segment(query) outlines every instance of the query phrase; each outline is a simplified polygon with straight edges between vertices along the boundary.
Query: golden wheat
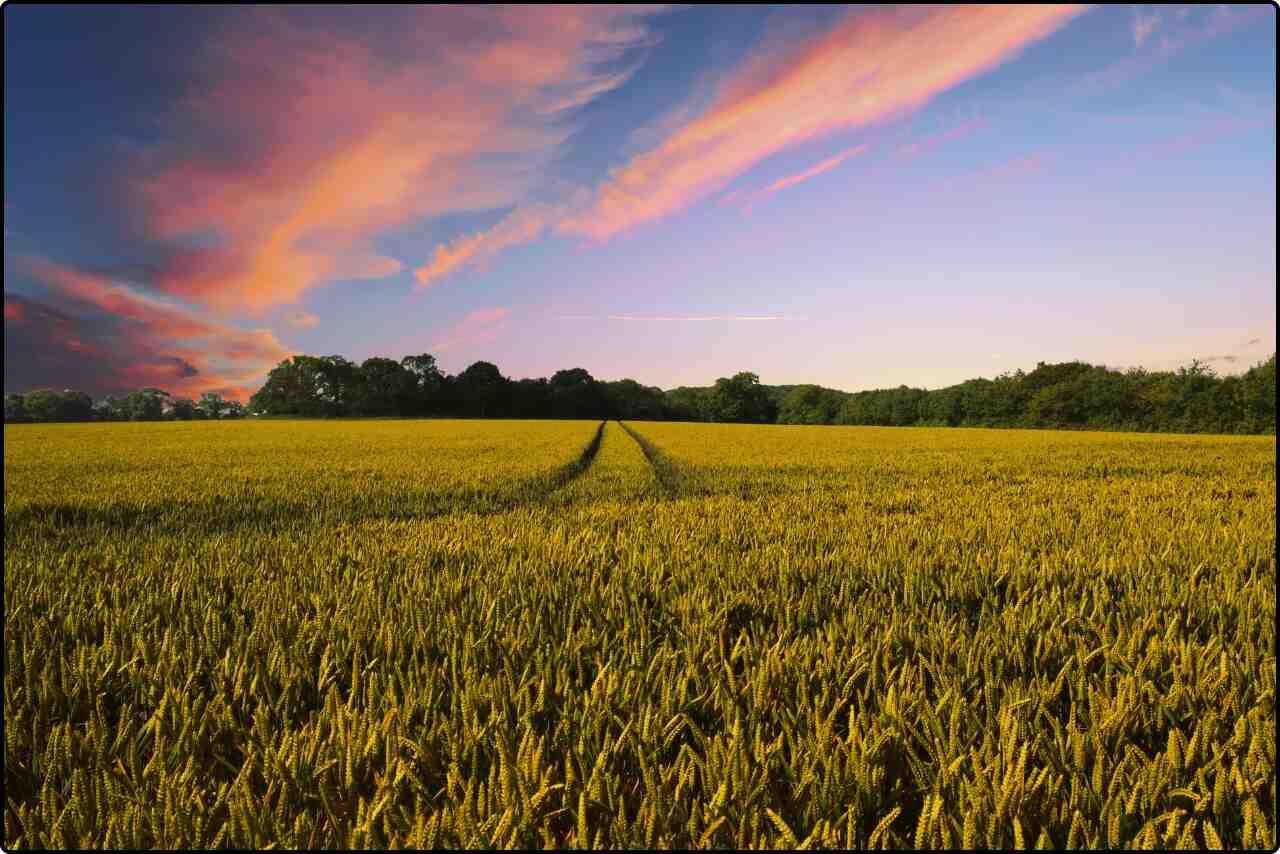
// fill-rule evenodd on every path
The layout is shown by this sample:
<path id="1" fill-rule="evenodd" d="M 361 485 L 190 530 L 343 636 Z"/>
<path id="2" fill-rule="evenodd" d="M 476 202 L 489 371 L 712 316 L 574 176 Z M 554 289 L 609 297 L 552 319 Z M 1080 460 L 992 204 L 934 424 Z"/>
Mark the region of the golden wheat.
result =
<path id="1" fill-rule="evenodd" d="M 25 847 L 1013 847 L 1269 848 L 1275 845 L 1275 439 L 1042 432 L 559 422 L 395 422 L 5 426 L 5 846 Z"/>

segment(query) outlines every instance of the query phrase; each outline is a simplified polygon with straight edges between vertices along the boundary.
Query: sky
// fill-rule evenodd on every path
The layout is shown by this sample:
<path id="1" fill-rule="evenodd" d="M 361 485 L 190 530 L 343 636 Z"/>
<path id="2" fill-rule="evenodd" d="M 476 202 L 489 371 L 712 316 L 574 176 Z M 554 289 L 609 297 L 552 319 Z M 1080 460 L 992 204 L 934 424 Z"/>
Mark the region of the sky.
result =
<path id="1" fill-rule="evenodd" d="M 904 385 L 931 388 L 1061 360 L 1166 370 L 1200 359 L 1222 373 L 1240 372 L 1276 350 L 1276 10 L 1274 6 L 623 7 L 71 7 L 4 5 L 4 391 L 67 387 L 98 395 L 152 386 L 186 397 L 212 391 L 245 401 L 278 362 L 298 353 L 352 358 L 432 353 L 451 374 L 484 359 L 515 379 L 581 366 L 596 376 L 670 388 L 753 370 L 765 384 L 814 383 L 850 391 Z"/>

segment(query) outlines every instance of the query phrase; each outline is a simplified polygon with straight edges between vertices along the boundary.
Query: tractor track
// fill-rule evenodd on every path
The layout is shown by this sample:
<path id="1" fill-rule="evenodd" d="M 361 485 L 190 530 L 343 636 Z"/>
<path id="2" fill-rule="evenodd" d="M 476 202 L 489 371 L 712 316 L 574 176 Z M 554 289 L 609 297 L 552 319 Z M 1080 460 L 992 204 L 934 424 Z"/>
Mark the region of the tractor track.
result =
<path id="1" fill-rule="evenodd" d="M 622 421 L 616 421 L 618 425 L 637 443 L 655 475 L 665 497 L 675 497 L 686 491 L 687 487 L 683 473 L 662 451 Z"/>

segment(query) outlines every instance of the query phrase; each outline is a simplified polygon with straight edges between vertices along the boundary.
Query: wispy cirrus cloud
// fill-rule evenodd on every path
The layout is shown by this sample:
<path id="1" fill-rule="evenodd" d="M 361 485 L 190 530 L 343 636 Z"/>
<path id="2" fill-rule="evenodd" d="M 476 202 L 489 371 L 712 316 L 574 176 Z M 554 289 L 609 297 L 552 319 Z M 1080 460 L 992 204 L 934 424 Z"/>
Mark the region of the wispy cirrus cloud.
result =
<path id="1" fill-rule="evenodd" d="M 903 159 L 914 157 L 918 155 L 935 151 L 949 143 L 966 137 L 986 127 L 987 123 L 984 119 L 974 118 L 962 122 L 937 133 L 930 134 L 899 147 L 895 153 L 898 158 Z"/>
<path id="2" fill-rule="evenodd" d="M 650 38 L 639 16 L 650 10 L 591 7 L 523 8 L 432 7 L 395 10 L 380 26 L 338 31 L 288 11 L 254 10 L 212 38 L 198 62 L 201 77 L 167 119 L 165 140 L 137 152 L 120 180 L 142 235 L 162 248 L 158 288 L 226 314 L 260 314 L 274 305 L 295 303 L 309 289 L 333 280 L 382 278 L 402 271 L 403 263 L 378 251 L 375 240 L 382 232 L 434 214 L 508 206 L 521 199 L 570 131 L 563 115 L 624 83 L 631 71 L 601 70 Z"/>
<path id="3" fill-rule="evenodd" d="M 625 321 L 664 322 L 704 321 L 726 321 L 759 322 L 805 320 L 803 317 L 783 315 L 741 315 L 731 314 L 709 315 L 671 315 L 649 314 L 608 314 L 604 315 L 584 314 L 558 314 L 559 319 L 568 320 L 602 320 Z"/>
<path id="4" fill-rule="evenodd" d="M 442 277 L 466 265 L 483 263 L 509 247 L 527 243 L 541 236 L 557 219 L 564 209 L 553 205 L 532 205 L 517 208 L 488 230 L 474 233 L 437 247 L 430 261 L 417 269 L 415 273 L 419 288 L 426 288 Z"/>
<path id="5" fill-rule="evenodd" d="M 1264 124 L 1264 119 L 1258 116 L 1218 116 L 1201 122 L 1199 126 L 1189 131 L 1144 147 L 1133 152 L 1130 158 L 1143 160 L 1158 156 L 1179 156 Z"/>
<path id="6" fill-rule="evenodd" d="M 940 93 L 1000 64 L 1032 43 L 1051 34 L 1083 10 L 1077 6 L 967 7 L 853 11 L 822 37 L 749 63 L 724 89 L 724 96 L 700 117 L 680 129 L 657 147 L 615 170 L 597 191 L 590 208 L 558 225 L 558 230 L 603 241 L 631 227 L 669 215 L 719 190 L 730 180 L 781 149 L 837 131 L 863 127 L 900 117 L 923 106 Z"/>
<path id="7" fill-rule="evenodd" d="M 305 312 L 295 312 L 286 316 L 285 321 L 291 327 L 297 329 L 312 329 L 317 327 L 320 323 L 320 319 L 317 315 Z"/>
<path id="8" fill-rule="evenodd" d="M 252 392 L 251 383 L 291 353 L 268 329 L 248 330 L 205 318 L 190 308 L 147 293 L 134 286 L 37 257 L 25 256 L 13 259 L 15 268 L 43 284 L 57 305 L 14 294 L 5 294 L 5 387 L 46 385 L 59 375 L 80 380 L 82 389 L 95 393 L 130 390 L 145 386 L 158 386 L 175 393 L 193 395 L 212 390 L 242 400 Z"/>
<path id="9" fill-rule="evenodd" d="M 511 312 L 508 308 L 499 306 L 472 311 L 432 343 L 432 349 L 442 353 L 467 345 L 493 340 L 502 331 Z"/>
<path id="10" fill-rule="evenodd" d="M 813 166 L 798 173 L 778 179 L 760 190 L 750 194 L 746 198 L 746 208 L 750 208 L 754 204 L 780 191 L 820 176 L 834 169 L 846 160 L 865 152 L 869 149 L 869 144 L 862 144 L 845 149 L 829 158 L 823 160 Z"/>
<path id="11" fill-rule="evenodd" d="M 493 227 L 436 249 L 430 261 L 416 272 L 424 286 L 475 261 L 550 232 L 602 242 L 630 228 L 667 216 L 723 189 L 730 181 L 780 150 L 833 133 L 891 121 L 922 107 L 939 94 L 1010 59 L 1027 46 L 1053 33 L 1085 8 L 1078 6 L 1034 6 L 1030 7 L 950 7 L 939 9 L 853 10 L 822 35 L 777 47 L 747 62 L 720 85 L 720 96 L 698 115 L 662 126 L 666 136 L 653 148 L 618 167 L 583 199 L 526 213 L 518 209 Z M 827 163 L 824 172 L 839 164 Z"/>
<path id="12" fill-rule="evenodd" d="M 1133 10 L 1132 32 L 1135 46 L 1140 48 L 1160 24 L 1160 14 L 1154 10 L 1144 10 L 1139 6 L 1135 6 Z"/>
<path id="13" fill-rule="evenodd" d="M 1003 184 L 1032 176 L 1042 172 L 1061 157 L 1060 152 L 1050 149 L 1043 149 L 1008 158 L 985 166 L 944 178 L 934 185 L 934 190 L 938 192 L 984 192 Z"/>
<path id="14" fill-rule="evenodd" d="M 1263 20 L 1268 13 L 1264 5 L 1220 4 L 1213 6 L 1184 6 L 1162 9 L 1163 14 L 1136 12 L 1132 29 L 1134 44 L 1133 54 L 1084 76 L 1065 88 L 1059 87 L 1056 94 L 1081 95 L 1105 91 L 1152 70 L 1184 51 Z"/>

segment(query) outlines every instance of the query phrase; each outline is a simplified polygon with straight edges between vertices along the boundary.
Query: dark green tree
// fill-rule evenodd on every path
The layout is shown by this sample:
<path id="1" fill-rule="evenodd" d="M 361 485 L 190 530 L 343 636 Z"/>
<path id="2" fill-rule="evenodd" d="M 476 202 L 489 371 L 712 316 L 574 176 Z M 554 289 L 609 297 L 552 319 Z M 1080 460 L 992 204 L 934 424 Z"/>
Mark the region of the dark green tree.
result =
<path id="1" fill-rule="evenodd" d="M 549 381 L 551 417 L 560 418 L 584 419 L 591 418 L 603 418 L 607 416 L 607 405 L 602 389 L 589 372 L 581 368 L 556 371 Z"/>
<path id="2" fill-rule="evenodd" d="M 446 395 L 448 379 L 440 370 L 434 356 L 425 354 L 404 356 L 399 363 L 415 377 L 415 398 L 412 410 L 403 414 L 429 414 L 443 412 L 449 404 Z"/>
<path id="3" fill-rule="evenodd" d="M 222 398 L 220 394 L 213 392 L 205 392 L 201 397 L 199 401 L 196 405 L 202 412 L 207 419 L 218 419 L 222 416 L 227 407 L 227 402 Z"/>
<path id="4" fill-rule="evenodd" d="M 373 356 L 362 363 L 359 369 L 361 378 L 359 399 L 354 405 L 359 414 L 378 416 L 403 415 L 413 414 L 417 401 L 418 379 L 414 373 L 395 360 Z"/>
<path id="5" fill-rule="evenodd" d="M 484 361 L 476 361 L 456 377 L 456 389 L 458 393 L 463 414 L 481 417 L 499 416 L 508 381 L 494 364 Z"/>
<path id="6" fill-rule="evenodd" d="M 28 414 L 24 402 L 23 395 L 14 393 L 4 395 L 4 423 L 21 423 L 29 420 Z"/>
<path id="7" fill-rule="evenodd" d="M 270 372 L 265 383 L 250 399 L 250 409 L 258 414 L 312 416 L 324 414 L 325 404 L 321 394 L 324 379 L 319 360 L 312 356 L 299 355 L 283 361 Z"/>
<path id="8" fill-rule="evenodd" d="M 667 416 L 663 392 L 660 388 L 644 386 L 634 380 L 625 379 L 600 384 L 608 411 L 612 417 L 627 420 L 661 420 Z"/>
<path id="9" fill-rule="evenodd" d="M 172 409 L 170 415 L 174 420 L 194 420 L 197 410 L 195 403 L 190 398 L 177 398 L 173 400 Z"/>
<path id="10" fill-rule="evenodd" d="M 129 393 L 122 401 L 123 416 L 128 420 L 135 421 L 157 421 L 162 419 L 165 413 L 166 405 L 170 397 L 168 393 L 156 388 L 146 388 Z"/>
<path id="11" fill-rule="evenodd" d="M 93 401 L 87 394 L 74 390 L 57 391 L 50 389 L 39 389 L 26 393 L 23 397 L 25 409 L 30 420 L 34 422 L 80 422 L 92 420 L 93 415 Z"/>
<path id="12" fill-rule="evenodd" d="M 793 387 L 783 398 L 778 410 L 777 422 L 784 424 L 831 424 L 835 422 L 842 400 L 841 393 L 815 385 L 807 384 Z"/>
<path id="13" fill-rule="evenodd" d="M 751 372 L 741 372 L 730 378 L 718 378 L 710 394 L 708 402 L 712 420 L 724 422 L 757 423 L 774 421 L 775 413 L 767 392 L 760 384 L 758 375 Z"/>

